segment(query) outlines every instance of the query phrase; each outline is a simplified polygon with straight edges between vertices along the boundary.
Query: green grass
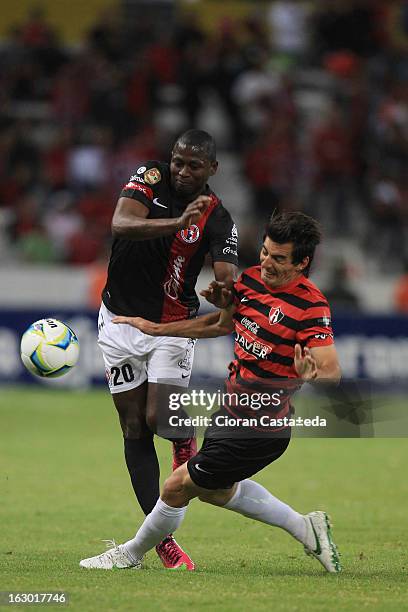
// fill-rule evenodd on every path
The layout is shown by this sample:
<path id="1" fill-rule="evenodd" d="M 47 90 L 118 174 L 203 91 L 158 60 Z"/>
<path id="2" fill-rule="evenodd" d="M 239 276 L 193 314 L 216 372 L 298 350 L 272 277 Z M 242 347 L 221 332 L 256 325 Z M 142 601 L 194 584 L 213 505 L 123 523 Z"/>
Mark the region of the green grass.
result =
<path id="1" fill-rule="evenodd" d="M 0 591 L 67 591 L 70 598 L 69 608 L 80 611 L 141 610 L 181 611 L 188 610 L 300 610 L 408 610 L 407 510 L 408 482 L 406 476 L 407 444 L 405 439 L 295 439 L 283 457 L 256 477 L 276 495 L 303 513 L 318 508 L 328 509 L 335 525 L 334 534 L 342 554 L 344 573 L 329 576 L 318 563 L 306 557 L 297 543 L 285 533 L 235 514 L 194 501 L 176 538 L 191 554 L 198 565 L 195 573 L 165 571 L 154 553 L 148 553 L 145 570 L 104 572 L 80 570 L 78 560 L 104 550 L 102 539 L 114 538 L 119 542 L 132 536 L 143 518 L 134 500 L 123 459 L 121 435 L 108 392 L 64 392 L 38 389 L 2 390 L 0 396 L 0 494 L 1 498 Z M 164 477 L 170 471 L 170 444 L 160 440 L 157 445 Z"/>

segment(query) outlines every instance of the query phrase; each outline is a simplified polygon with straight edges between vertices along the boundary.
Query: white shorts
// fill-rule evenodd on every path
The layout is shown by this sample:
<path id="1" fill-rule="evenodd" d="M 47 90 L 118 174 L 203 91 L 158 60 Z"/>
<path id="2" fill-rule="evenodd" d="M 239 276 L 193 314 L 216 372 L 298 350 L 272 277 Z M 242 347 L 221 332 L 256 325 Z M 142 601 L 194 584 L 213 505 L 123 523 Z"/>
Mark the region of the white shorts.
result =
<path id="1" fill-rule="evenodd" d="M 136 388 L 146 381 L 188 387 L 190 378 L 194 354 L 195 339 L 162 336 L 158 337 L 150 336 L 127 324 L 112 324 L 112 319 L 115 315 L 102 303 L 99 313 L 98 322 L 98 344 L 102 351 L 105 365 L 106 376 L 111 393 L 117 393 Z"/>

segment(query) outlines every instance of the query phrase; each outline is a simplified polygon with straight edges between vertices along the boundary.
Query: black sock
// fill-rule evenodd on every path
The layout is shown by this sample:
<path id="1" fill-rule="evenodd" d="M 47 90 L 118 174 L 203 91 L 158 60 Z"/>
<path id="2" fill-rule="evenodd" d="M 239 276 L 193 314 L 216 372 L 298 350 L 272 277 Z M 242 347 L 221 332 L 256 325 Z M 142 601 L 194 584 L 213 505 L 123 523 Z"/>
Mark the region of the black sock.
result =
<path id="1" fill-rule="evenodd" d="M 124 439 L 124 445 L 125 457 L 133 488 L 139 503 L 145 515 L 150 513 L 158 500 L 160 493 L 159 483 L 160 471 L 159 464 L 153 440 L 153 436 L 139 439 Z"/>

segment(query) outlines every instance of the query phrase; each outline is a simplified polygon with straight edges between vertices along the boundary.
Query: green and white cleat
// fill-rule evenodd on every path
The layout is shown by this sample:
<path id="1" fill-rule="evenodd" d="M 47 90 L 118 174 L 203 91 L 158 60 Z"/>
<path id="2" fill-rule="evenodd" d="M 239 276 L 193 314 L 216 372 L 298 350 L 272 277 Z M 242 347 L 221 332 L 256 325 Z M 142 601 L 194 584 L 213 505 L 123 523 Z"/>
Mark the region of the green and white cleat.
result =
<path id="1" fill-rule="evenodd" d="M 304 516 L 309 529 L 307 536 L 307 544 L 303 545 L 307 555 L 315 557 L 324 567 L 329 573 L 337 573 L 341 571 L 341 567 L 337 548 L 332 538 L 331 527 L 328 515 L 322 511 L 314 511 Z"/>
<path id="2" fill-rule="evenodd" d="M 116 545 L 115 540 L 105 540 L 107 547 L 113 546 L 105 552 L 93 557 L 81 560 L 79 564 L 81 567 L 89 569 L 101 569 L 105 570 L 120 569 L 141 569 L 141 560 L 134 560 L 125 549 L 123 545 Z"/>

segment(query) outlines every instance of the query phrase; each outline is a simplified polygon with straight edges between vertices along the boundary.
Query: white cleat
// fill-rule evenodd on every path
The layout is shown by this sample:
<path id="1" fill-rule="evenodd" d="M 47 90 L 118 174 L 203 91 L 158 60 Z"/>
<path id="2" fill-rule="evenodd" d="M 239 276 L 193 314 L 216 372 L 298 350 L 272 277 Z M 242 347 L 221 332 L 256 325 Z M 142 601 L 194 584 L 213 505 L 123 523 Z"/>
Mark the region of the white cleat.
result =
<path id="1" fill-rule="evenodd" d="M 81 567 L 89 569 L 101 569 L 105 570 L 120 569 L 141 569 L 141 560 L 136 560 L 131 557 L 128 552 L 126 552 L 123 545 L 116 545 L 115 540 L 105 540 L 107 547 L 113 546 L 105 552 L 93 557 L 81 560 L 79 564 Z"/>
<path id="2" fill-rule="evenodd" d="M 325 568 L 329 573 L 337 573 L 341 571 L 341 567 L 337 548 L 332 538 L 330 521 L 328 515 L 322 511 L 315 511 L 308 514 L 304 517 L 308 526 L 307 541 L 304 546 L 306 554 L 315 557 Z"/>

